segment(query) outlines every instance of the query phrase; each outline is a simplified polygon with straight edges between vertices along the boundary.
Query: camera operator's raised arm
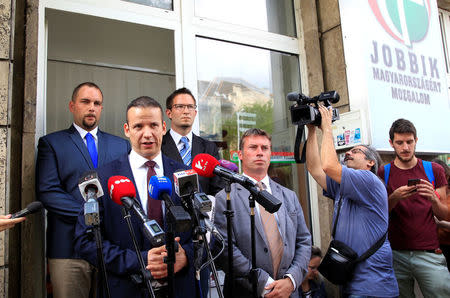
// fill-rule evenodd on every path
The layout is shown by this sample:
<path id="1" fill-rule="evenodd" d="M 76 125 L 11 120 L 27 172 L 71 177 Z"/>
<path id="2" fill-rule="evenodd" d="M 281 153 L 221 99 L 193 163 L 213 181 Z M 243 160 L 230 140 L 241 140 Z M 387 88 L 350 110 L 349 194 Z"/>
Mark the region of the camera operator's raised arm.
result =
<path id="1" fill-rule="evenodd" d="M 317 138 L 316 133 L 316 126 L 312 125 L 307 125 L 308 131 L 306 151 L 306 163 L 307 169 L 317 183 L 326 191 L 326 175 L 322 168 L 322 166 L 319 154 Z"/>
<path id="2" fill-rule="evenodd" d="M 332 131 L 331 127 L 332 119 L 332 110 L 323 106 L 324 105 L 319 105 L 319 109 L 322 119 L 321 125 L 320 127 L 322 131 L 323 135 L 322 140 L 321 153 L 322 167 L 325 174 L 338 183 L 342 182 L 341 181 L 342 173 L 342 165 L 339 163 L 334 145 Z"/>

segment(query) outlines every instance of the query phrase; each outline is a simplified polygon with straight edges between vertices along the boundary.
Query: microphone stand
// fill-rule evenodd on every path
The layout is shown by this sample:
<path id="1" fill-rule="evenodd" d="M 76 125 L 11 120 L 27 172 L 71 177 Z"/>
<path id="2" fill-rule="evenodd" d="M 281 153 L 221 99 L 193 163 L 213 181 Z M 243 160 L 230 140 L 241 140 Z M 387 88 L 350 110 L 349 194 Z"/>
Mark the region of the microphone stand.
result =
<path id="1" fill-rule="evenodd" d="M 226 289 L 226 297 L 233 297 L 234 281 L 233 247 L 232 234 L 232 219 L 234 215 L 234 212 L 231 207 L 231 199 L 230 195 L 231 189 L 231 183 L 228 179 L 224 179 L 226 183 L 225 185 L 226 199 L 226 207 L 227 209 L 223 212 L 226 217 L 227 225 L 227 232 L 228 238 L 227 236 L 228 264 L 228 271 L 229 281 L 228 285 Z"/>
<path id="2" fill-rule="evenodd" d="M 150 272 L 144 267 L 146 267 L 138 246 L 133 227 L 132 228 L 131 217 L 129 209 L 124 206 L 122 209 L 123 216 L 127 223 L 130 234 L 136 253 L 140 267 L 142 276 L 145 283 L 148 291 L 150 295 L 150 297 L 155 298 L 155 295 L 150 281 L 152 277 Z"/>
<path id="3" fill-rule="evenodd" d="M 167 255 L 164 259 L 164 261 L 167 265 L 168 277 L 167 276 L 168 286 L 168 298 L 174 298 L 174 265 L 176 261 L 176 257 L 175 255 L 178 250 L 178 244 L 175 248 L 175 236 L 174 232 L 176 227 L 176 222 L 175 217 L 172 213 L 170 208 L 166 208 L 167 231 L 166 232 L 166 245 Z"/>
<path id="4" fill-rule="evenodd" d="M 103 291 L 102 292 L 102 297 L 105 289 L 106 290 L 106 294 L 108 298 L 111 297 L 108 282 L 105 263 L 104 260 L 103 256 L 102 243 L 101 237 L 100 226 L 96 224 L 92 226 L 92 230 L 91 230 L 94 235 L 95 240 L 97 249 L 97 253 L 98 267 L 100 272 L 99 277 L 99 284 L 102 284 Z"/>
<path id="5" fill-rule="evenodd" d="M 252 268 L 250 272 L 250 281 L 252 285 L 252 289 L 253 295 L 254 298 L 257 298 L 257 282 L 258 274 L 256 268 L 256 255 L 255 234 L 255 201 L 254 196 L 250 193 L 249 198 L 250 215 L 251 229 L 251 250 Z"/>
<path id="6" fill-rule="evenodd" d="M 193 199 L 192 198 L 194 194 L 193 191 L 189 197 L 189 200 L 185 200 L 187 207 L 191 214 L 191 218 L 194 218 L 194 238 L 201 243 L 198 247 L 200 251 L 203 247 L 203 243 L 207 254 L 207 262 L 209 262 L 210 267 L 213 274 L 214 279 L 219 297 L 220 298 L 224 298 L 222 291 L 220 287 L 220 283 L 218 277 L 217 269 L 216 269 L 212 255 L 211 250 L 207 241 L 206 234 L 206 230 L 201 223 L 207 216 L 198 211 L 192 204 Z M 200 266 L 195 262 L 196 271 L 200 270 L 202 266 Z"/>

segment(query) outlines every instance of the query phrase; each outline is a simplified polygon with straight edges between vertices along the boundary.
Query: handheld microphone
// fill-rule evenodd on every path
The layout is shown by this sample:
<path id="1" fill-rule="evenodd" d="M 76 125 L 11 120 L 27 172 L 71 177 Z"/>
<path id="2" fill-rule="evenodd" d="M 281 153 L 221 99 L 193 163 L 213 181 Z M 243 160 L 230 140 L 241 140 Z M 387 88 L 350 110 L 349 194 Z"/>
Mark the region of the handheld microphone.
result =
<path id="1" fill-rule="evenodd" d="M 188 169 L 190 170 L 182 170 L 178 171 L 173 174 L 175 190 L 176 194 L 180 197 L 189 196 L 194 193 L 199 191 L 198 190 L 198 184 L 199 186 L 198 179 L 198 174 L 192 169 Z"/>
<path id="2" fill-rule="evenodd" d="M 96 171 L 92 170 L 85 172 L 79 180 L 78 185 L 80 192 L 83 197 L 85 201 L 84 208 L 85 224 L 89 226 L 99 225 L 100 223 L 99 208 L 97 198 L 103 195 L 103 191 Z"/>
<path id="3" fill-rule="evenodd" d="M 218 161 L 220 165 L 221 166 L 227 169 L 232 171 L 233 172 L 237 173 L 239 172 L 238 167 L 236 164 L 227 160 L 222 159 Z"/>
<path id="4" fill-rule="evenodd" d="M 9 217 L 12 219 L 25 216 L 36 212 L 43 208 L 43 207 L 42 203 L 38 201 L 34 201 L 27 205 L 27 207 L 11 215 L 13 216 Z"/>
<path id="5" fill-rule="evenodd" d="M 192 168 L 201 176 L 212 177 L 215 175 L 219 176 L 232 182 L 239 183 L 248 190 L 254 197 L 257 202 L 265 208 L 268 212 L 273 213 L 277 211 L 280 207 L 282 202 L 265 190 L 258 190 L 254 183 L 248 178 L 239 174 L 233 172 L 225 168 L 221 167 L 219 161 L 212 156 L 208 154 L 199 154 L 194 157 L 192 164 Z"/>
<path id="6" fill-rule="evenodd" d="M 155 220 L 149 220 L 137 201 L 136 197 L 136 191 L 134 186 L 130 179 L 126 177 L 122 176 L 111 176 L 108 181 L 108 187 L 110 195 L 112 199 L 116 204 L 124 206 L 128 209 L 132 209 L 144 225 L 144 233 L 148 239 L 149 239 L 153 246 L 161 246 L 164 242 L 165 236 L 164 232 L 159 225 Z"/>
<path id="7" fill-rule="evenodd" d="M 150 179 L 148 189 L 149 194 L 152 199 L 162 200 L 165 202 L 166 210 L 170 211 L 167 213 L 169 222 L 176 223 L 176 227 L 177 231 L 181 232 L 185 232 L 189 230 L 191 226 L 191 218 L 189 214 L 180 206 L 174 205 L 171 198 L 172 188 L 172 184 L 169 178 L 162 176 L 152 176 Z"/>

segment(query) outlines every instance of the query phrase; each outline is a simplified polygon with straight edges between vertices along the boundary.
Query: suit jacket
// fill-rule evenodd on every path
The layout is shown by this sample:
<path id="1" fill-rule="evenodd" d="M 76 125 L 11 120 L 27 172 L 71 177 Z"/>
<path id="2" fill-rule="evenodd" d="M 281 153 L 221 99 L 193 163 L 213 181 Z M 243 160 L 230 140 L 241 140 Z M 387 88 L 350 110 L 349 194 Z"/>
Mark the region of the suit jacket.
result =
<path id="1" fill-rule="evenodd" d="M 277 277 L 273 277 L 273 266 L 268 244 L 259 214 L 256 212 L 255 223 L 256 263 L 258 278 L 257 286 L 259 295 L 263 294 L 263 289 L 269 276 L 276 280 L 282 278 L 286 274 L 291 274 L 295 280 L 297 289 L 292 293 L 290 297 L 299 297 L 298 288 L 306 275 L 310 258 L 311 242 L 311 237 L 304 220 L 303 212 L 295 193 L 270 179 L 270 187 L 273 195 L 282 201 L 282 205 L 277 212 L 279 230 L 284 244 L 284 250 Z M 231 184 L 231 202 L 234 215 L 232 219 L 233 237 L 233 252 L 235 281 L 233 297 L 252 297 L 252 287 L 248 279 L 251 268 L 251 241 L 249 197 L 249 192 L 241 185 L 235 183 Z M 216 195 L 216 207 L 214 224 L 225 239 L 225 248 L 221 261 L 223 269 L 227 272 L 227 227 L 226 218 L 223 212 L 226 208 L 226 195 L 224 189 Z M 226 279 L 226 285 L 230 282 Z"/>
<path id="2" fill-rule="evenodd" d="M 111 297 L 140 297 L 144 293 L 143 288 L 132 282 L 130 275 L 140 273 L 140 268 L 132 240 L 125 220 L 122 213 L 122 207 L 113 202 L 109 195 L 108 186 L 108 180 L 111 176 L 118 175 L 128 177 L 135 185 L 135 180 L 128 159 L 128 155 L 124 154 L 118 159 L 106 165 L 98 170 L 99 178 L 105 195 L 98 199 L 101 224 L 101 230 L 103 241 L 103 253 L 108 276 Z M 188 266 L 175 275 L 175 297 L 195 297 L 195 278 L 193 265 L 193 248 L 191 231 L 182 233 L 174 233 L 181 238 L 180 243 L 185 250 L 188 260 Z M 89 227 L 84 224 L 84 212 L 80 212 L 75 233 L 75 249 L 82 257 L 95 266 L 98 265 L 95 240 L 86 233 Z M 132 225 L 140 251 L 146 265 L 148 264 L 148 250 L 152 248 L 150 241 L 146 238 L 143 229 L 143 224 L 133 211 L 131 213 Z M 164 175 L 170 178 L 173 177 L 173 172 L 180 168 L 186 169 L 185 165 L 173 161 L 163 155 L 163 165 Z M 180 206 L 180 199 L 173 190 L 172 197 L 173 203 Z M 136 196 L 140 203 L 138 192 Z"/>
<path id="3" fill-rule="evenodd" d="M 41 201 L 47 210 L 47 258 L 78 258 L 73 249 L 73 241 L 75 225 L 79 213 L 85 203 L 78 189 L 78 181 L 84 172 L 94 169 L 87 147 L 73 125 L 68 129 L 55 132 L 39 138 L 36 171 L 36 187 L 37 199 Z M 98 130 L 98 163 L 99 167 L 127 153 L 130 149 L 129 141 Z"/>
<path id="4" fill-rule="evenodd" d="M 209 154 L 213 156 L 217 159 L 219 159 L 218 149 L 216 145 L 212 142 L 193 134 L 192 146 L 191 153 L 192 161 L 197 154 L 204 153 Z M 215 176 L 210 178 L 199 176 L 199 183 L 201 188 L 203 192 L 210 195 L 214 195 L 218 192 L 225 187 L 224 182 L 219 177 Z M 169 129 L 163 138 L 162 145 L 161 149 L 164 154 L 170 158 L 181 163 L 183 163 L 181 156 L 177 147 L 171 135 Z"/>

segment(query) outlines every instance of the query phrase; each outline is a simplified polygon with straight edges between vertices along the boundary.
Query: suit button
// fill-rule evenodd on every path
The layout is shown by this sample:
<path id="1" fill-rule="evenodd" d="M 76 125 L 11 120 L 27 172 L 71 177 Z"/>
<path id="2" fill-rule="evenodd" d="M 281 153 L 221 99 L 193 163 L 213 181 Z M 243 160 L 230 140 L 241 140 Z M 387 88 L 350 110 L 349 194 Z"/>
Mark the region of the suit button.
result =
<path id="1" fill-rule="evenodd" d="M 266 248 L 264 248 L 264 252 L 267 253 L 268 251 L 268 249 Z"/>

